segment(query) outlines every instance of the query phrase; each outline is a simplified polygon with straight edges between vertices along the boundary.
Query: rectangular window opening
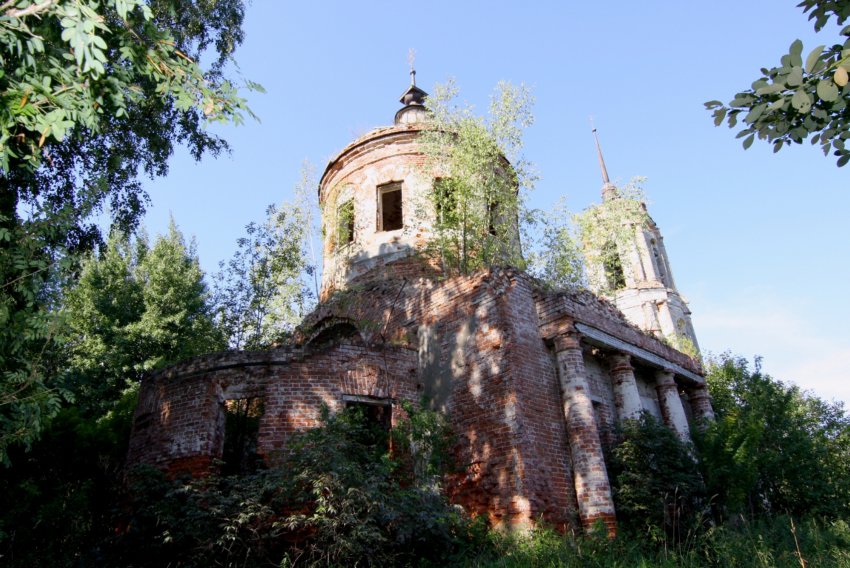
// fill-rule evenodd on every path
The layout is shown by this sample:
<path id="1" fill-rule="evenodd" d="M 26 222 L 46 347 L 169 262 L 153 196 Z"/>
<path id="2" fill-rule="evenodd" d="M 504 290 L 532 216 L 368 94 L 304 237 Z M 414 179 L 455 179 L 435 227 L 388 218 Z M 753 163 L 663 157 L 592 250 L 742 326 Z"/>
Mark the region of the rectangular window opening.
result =
<path id="1" fill-rule="evenodd" d="M 494 201 L 489 203 L 488 202 L 487 211 L 488 231 L 490 235 L 497 236 L 498 232 L 499 218 L 499 203 Z"/>
<path id="2" fill-rule="evenodd" d="M 453 186 L 453 180 L 444 178 L 437 178 L 434 182 L 433 187 L 437 218 L 438 225 L 451 227 L 457 223 L 457 197 L 456 192 Z"/>
<path id="3" fill-rule="evenodd" d="M 354 242 L 354 205 L 353 200 L 348 200 L 338 207 L 338 241 L 340 245 L 346 245 Z"/>
<path id="4" fill-rule="evenodd" d="M 370 446 L 381 445 L 388 445 L 389 442 L 388 437 L 392 422 L 392 406 L 388 401 L 374 400 L 376 401 L 348 400 L 346 403 L 346 409 L 356 411 L 358 420 L 362 420 L 364 438 L 363 442 Z"/>
<path id="5" fill-rule="evenodd" d="M 378 187 L 379 219 L 378 231 L 388 231 L 397 230 L 403 228 L 402 182 L 392 182 Z"/>
<path id="6" fill-rule="evenodd" d="M 224 441 L 222 456 L 223 465 L 222 470 L 222 475 L 243 475 L 256 471 L 263 461 L 257 452 L 257 443 L 260 419 L 263 413 L 263 402 L 261 398 L 243 398 L 224 401 L 225 422 Z"/>

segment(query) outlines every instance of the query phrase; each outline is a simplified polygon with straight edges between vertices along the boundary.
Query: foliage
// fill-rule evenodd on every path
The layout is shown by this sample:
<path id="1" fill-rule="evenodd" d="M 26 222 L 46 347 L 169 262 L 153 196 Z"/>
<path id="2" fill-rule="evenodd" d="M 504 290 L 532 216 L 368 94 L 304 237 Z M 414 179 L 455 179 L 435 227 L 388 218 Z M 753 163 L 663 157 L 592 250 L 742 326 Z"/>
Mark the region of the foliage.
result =
<path id="1" fill-rule="evenodd" d="M 766 516 L 787 513 L 795 516 L 814 515 L 830 518 L 848 518 L 850 498 L 850 420 L 840 403 L 828 403 L 761 373 L 757 361 L 756 370 L 751 372 L 746 360 L 726 355 L 709 362 L 707 381 L 714 403 L 717 419 L 705 433 L 696 437 L 702 462 L 703 472 L 718 518 L 730 515 Z"/>
<path id="2" fill-rule="evenodd" d="M 698 521 L 704 502 L 704 486 L 689 445 L 681 441 L 673 431 L 645 411 L 638 419 L 624 421 L 617 436 L 618 442 L 610 453 L 609 473 L 612 484 L 612 491 L 621 530 L 630 531 L 656 542 L 681 540 Z"/>
<path id="3" fill-rule="evenodd" d="M 63 407 L 28 453 L 21 444 L 8 447 L 13 465 L 0 472 L 0 554 L 16 566 L 49 565 L 74 565 L 114 531 L 115 508 L 123 497 L 122 469 L 141 375 L 151 368 L 221 347 L 223 342 L 212 323 L 197 257 L 172 222 L 168 235 L 158 237 L 151 246 L 144 235 L 134 240 L 115 232 L 100 255 L 90 255 L 82 264 L 78 281 L 65 293 L 63 309 L 62 356 L 53 355 L 52 367 L 57 374 L 61 372 L 63 388 L 74 397 L 74 404 Z"/>
<path id="4" fill-rule="evenodd" d="M 167 235 L 157 237 L 151 247 L 143 234 L 132 241 L 125 235 L 116 233 L 111 236 L 103 253 L 90 256 L 83 262 L 78 282 L 66 293 L 64 312 L 67 328 L 67 338 L 64 345 L 67 355 L 68 387 L 76 394 L 77 404 L 88 411 L 107 410 L 129 386 L 138 383 L 145 372 L 192 356 L 220 349 L 224 343 L 213 322 L 202 271 L 193 245 L 188 245 L 172 220 Z"/>
<path id="5" fill-rule="evenodd" d="M 468 556 L 460 566 L 483 568 L 523 568 L 530 566 L 569 568 L 597 567 L 602 568 L 706 568 L 724 566 L 743 568 L 799 568 L 803 566 L 850 567 L 850 528 L 845 521 L 826 522 L 810 519 L 799 522 L 785 516 L 771 521 L 747 521 L 715 527 L 682 542 L 659 547 L 643 538 L 621 534 L 611 541 L 602 533 L 585 536 L 562 535 L 548 529 L 538 529 L 526 536 L 490 534 L 488 545 L 478 549 L 478 554 Z"/>
<path id="6" fill-rule="evenodd" d="M 175 144 L 186 144 L 195 158 L 228 149 L 225 141 L 203 130 L 207 121 L 239 121 L 248 107 L 225 76 L 225 64 L 242 38 L 243 3 L 239 0 L 216 2 L 186 2 L 175 0 L 105 0 L 101 2 L 58 0 L 21 0 L 0 2 L 0 275 L 0 459 L 8 443 L 31 443 L 47 422 L 70 397 L 57 380 L 52 362 L 61 328 L 55 316 L 56 293 L 74 273 L 79 254 L 100 243 L 100 232 L 92 218 L 107 207 L 116 227 L 131 232 L 143 212 L 147 198 L 138 180 L 138 174 L 163 175 Z M 205 70 L 196 63 L 202 55 L 213 63 Z"/>
<path id="7" fill-rule="evenodd" d="M 62 233 L 63 223 L 60 218 L 51 223 L 44 220 L 33 221 L 29 228 L 4 223 L 4 217 L 0 214 L 0 462 L 7 463 L 6 448 L 13 443 L 31 444 L 51 417 L 57 413 L 63 401 L 73 399 L 72 394 L 55 381 L 48 381 L 44 378 L 55 372 L 53 342 L 60 330 L 60 322 L 53 316 L 52 309 L 59 300 L 58 290 L 64 280 L 68 259 L 60 252 L 49 250 L 49 244 Z"/>
<path id="8" fill-rule="evenodd" d="M 174 1 L 109 0 L 99 3 L 50 0 L 5 1 L 0 7 L 0 62 L 3 72 L 0 85 L 4 111 L 0 131 L 0 170 L 8 173 L 17 167 L 38 168 L 43 161 L 51 159 L 51 144 L 82 137 L 85 132 L 98 136 L 125 122 L 128 116 L 140 108 L 156 108 L 144 99 L 154 93 L 160 112 L 168 116 L 170 109 L 197 121 L 201 115 L 213 120 L 239 120 L 247 106 L 221 74 L 222 65 L 241 38 L 242 3 L 230 1 L 215 7 L 201 4 L 185 6 Z M 219 58 L 210 73 L 205 73 L 195 61 L 211 43 L 215 44 Z"/>
<path id="9" fill-rule="evenodd" d="M 444 85 L 438 85 L 433 96 L 428 97 L 426 105 L 431 114 L 430 127 L 419 137 L 426 159 L 424 170 L 430 179 L 436 171 L 439 176 L 433 187 L 430 206 L 436 214 L 435 234 L 430 243 L 430 253 L 436 255 L 447 269 L 465 273 L 496 264 L 524 266 L 519 241 L 519 226 L 526 214 L 523 207 L 524 191 L 532 188 L 536 178 L 529 164 L 521 155 L 523 129 L 531 125 L 533 120 L 530 108 L 534 100 L 526 87 L 500 83 L 491 101 L 488 119 L 474 115 L 469 107 L 463 108 L 454 103 L 458 90 L 452 81 Z"/>
<path id="10" fill-rule="evenodd" d="M 586 287 L 585 260 L 581 248 L 574 215 L 567 209 L 564 200 L 560 200 L 554 207 L 547 211 L 538 214 L 536 218 L 539 228 L 540 238 L 531 242 L 529 247 L 528 264 L 530 273 L 552 289 L 570 289 Z"/>
<path id="11" fill-rule="evenodd" d="M 698 361 L 701 361 L 701 353 L 692 339 L 685 334 L 677 332 L 675 335 L 669 337 L 665 337 L 661 339 L 662 342 Z"/>
<path id="12" fill-rule="evenodd" d="M 636 231 L 645 226 L 649 220 L 645 205 L 645 197 L 641 185 L 644 178 L 635 178 L 629 183 L 616 189 L 616 195 L 597 205 L 592 206 L 576 216 L 579 236 L 588 267 L 588 278 L 593 288 L 603 292 L 612 292 L 626 285 L 624 270 L 629 270 L 630 263 L 623 264 L 620 259 L 627 258 L 634 247 Z"/>
<path id="13" fill-rule="evenodd" d="M 315 278 L 315 261 L 309 253 L 312 242 L 313 215 L 309 193 L 314 185 L 310 171 L 305 167 L 302 171 L 302 177 L 296 188 L 296 199 L 294 203 L 284 203 L 279 207 L 269 206 L 266 212 L 267 218 L 261 223 L 251 223 L 246 226 L 247 235 L 237 241 L 237 250 L 227 264 L 221 263 L 215 278 L 215 298 L 217 318 L 232 348 L 259 349 L 286 339 L 313 305 L 315 294 L 310 290 L 307 278 Z"/>
<path id="14" fill-rule="evenodd" d="M 173 566 L 360 565 L 404 565 L 419 561 L 450 563 L 477 531 L 455 508 L 450 507 L 431 478 L 427 482 L 417 478 L 414 470 L 403 466 L 412 452 L 427 446 L 436 452 L 447 437 L 446 421 L 434 412 L 410 408 L 410 413 L 394 436 L 391 450 L 387 431 L 368 420 L 360 409 L 349 409 L 330 417 L 326 412 L 324 426 L 299 434 L 281 464 L 245 477 L 210 477 L 203 480 L 169 482 L 156 471 L 139 471 L 134 478 L 132 515 L 127 531 L 101 550 L 100 566 L 161 566 L 166 558 Z"/>
<path id="15" fill-rule="evenodd" d="M 21 446 L 11 448 L 13 466 L 0 470 L 0 555 L 4 566 L 15 567 L 48 566 L 78 566 L 80 558 L 87 555 L 114 532 L 115 509 L 123 498 L 123 486 L 120 473 L 126 453 L 133 413 L 136 405 L 136 392 L 132 390 L 113 403 L 111 411 L 95 418 L 76 407 L 66 407 L 61 410 L 29 452 L 25 452 Z"/>
<path id="16" fill-rule="evenodd" d="M 774 152 L 793 143 L 799 144 L 810 138 L 812 144 L 820 143 L 825 156 L 831 151 L 838 157 L 837 166 L 844 166 L 850 159 L 850 149 L 844 146 L 850 134 L 850 87 L 847 82 L 850 69 L 850 25 L 839 31 L 845 41 L 830 46 L 820 45 L 811 50 L 803 60 L 803 43 L 796 39 L 791 45 L 788 54 L 782 56 L 780 66 L 761 70 L 762 76 L 753 83 L 751 88 L 740 92 L 726 105 L 716 100 L 705 103 L 707 108 L 713 111 L 715 125 L 720 125 L 725 120 L 730 128 L 735 128 L 742 116 L 743 123 L 736 137 L 744 138 L 743 147 L 748 149 L 756 137 L 773 144 Z M 850 16 L 850 0 L 804 0 L 799 4 L 814 22 L 815 31 L 821 31 L 833 17 L 838 25 L 843 25 Z"/>

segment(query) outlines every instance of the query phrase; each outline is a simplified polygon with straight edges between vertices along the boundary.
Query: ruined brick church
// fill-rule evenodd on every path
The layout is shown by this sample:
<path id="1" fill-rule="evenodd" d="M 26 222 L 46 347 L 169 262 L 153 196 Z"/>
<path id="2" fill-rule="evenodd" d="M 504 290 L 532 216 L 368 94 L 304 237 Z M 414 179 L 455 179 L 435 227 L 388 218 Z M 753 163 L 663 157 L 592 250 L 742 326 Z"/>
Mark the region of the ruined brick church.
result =
<path id="1" fill-rule="evenodd" d="M 456 456 L 465 469 L 447 482 L 451 501 L 503 528 L 527 528 L 541 519 L 557 527 L 590 526 L 601 520 L 613 530 L 616 516 L 602 447 L 617 422 L 650 411 L 683 437 L 689 437 L 689 425 L 713 418 L 701 366 L 696 360 L 669 346 L 671 339 L 683 336 L 696 343 L 687 305 L 676 289 L 660 232 L 653 222 L 635 228 L 632 246 L 618 248 L 619 283 L 607 298 L 588 290 L 553 292 L 516 268 L 495 268 L 468 275 L 446 275 L 420 255 L 433 230 L 434 211 L 424 217 L 414 210 L 436 180 L 422 175 L 423 153 L 417 138 L 425 126 L 424 92 L 412 81 L 392 126 L 378 128 L 353 141 L 329 162 L 319 184 L 324 229 L 323 272 L 320 304 L 302 325 L 300 335 L 292 344 L 264 351 L 230 351 L 197 357 L 162 370 L 143 380 L 130 443 L 128 464 L 149 464 L 172 473 L 202 474 L 229 453 L 225 421 L 230 408 L 256 409 L 255 452 L 272 462 L 295 431 L 318 426 L 323 405 L 333 411 L 359 404 L 390 425 L 399 418 L 400 402 L 425 400 L 446 414 L 457 437 Z M 609 182 L 600 151 L 604 199 L 617 199 L 617 188 Z"/>

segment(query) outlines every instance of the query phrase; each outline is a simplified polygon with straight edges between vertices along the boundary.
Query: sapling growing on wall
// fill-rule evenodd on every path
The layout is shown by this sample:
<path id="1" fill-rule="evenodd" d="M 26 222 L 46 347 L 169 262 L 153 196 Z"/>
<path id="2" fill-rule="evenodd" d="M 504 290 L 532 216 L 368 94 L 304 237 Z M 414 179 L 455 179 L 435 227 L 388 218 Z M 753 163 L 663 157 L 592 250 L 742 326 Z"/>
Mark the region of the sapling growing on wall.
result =
<path id="1" fill-rule="evenodd" d="M 428 252 L 438 257 L 446 270 L 465 273 L 496 264 L 504 264 L 524 267 L 519 238 L 519 227 L 524 216 L 524 192 L 533 187 L 535 178 L 530 165 L 521 155 L 523 129 L 532 124 L 531 106 L 534 100 L 526 87 L 500 83 L 492 98 L 487 119 L 474 115 L 469 107 L 459 106 L 454 102 L 458 91 L 453 82 L 438 86 L 426 102 L 432 117 L 430 127 L 421 134 L 420 141 L 426 157 L 424 172 L 439 174 L 430 196 L 436 221 Z"/>
<path id="2" fill-rule="evenodd" d="M 585 288 L 587 284 L 583 255 L 574 214 L 570 212 L 563 197 L 550 210 L 537 212 L 535 219 L 535 239 L 525 240 L 528 251 L 528 271 L 551 289 L 566 289 Z"/>
<path id="3" fill-rule="evenodd" d="M 616 194 L 600 204 L 589 207 L 575 217 L 582 249 L 588 266 L 588 279 L 591 286 L 603 293 L 609 293 L 625 287 L 629 265 L 621 261 L 635 245 L 636 233 L 650 221 L 645 206 L 645 196 L 641 186 L 644 178 L 635 178 L 626 185 L 616 188 Z"/>

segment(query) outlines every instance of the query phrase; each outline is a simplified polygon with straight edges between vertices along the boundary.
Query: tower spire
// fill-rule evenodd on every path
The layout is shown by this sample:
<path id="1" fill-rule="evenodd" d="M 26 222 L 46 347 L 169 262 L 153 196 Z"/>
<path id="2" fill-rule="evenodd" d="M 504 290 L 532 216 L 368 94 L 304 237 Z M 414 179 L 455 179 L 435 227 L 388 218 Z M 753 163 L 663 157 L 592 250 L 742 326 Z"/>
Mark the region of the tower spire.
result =
<path id="1" fill-rule="evenodd" d="M 408 124 L 416 122 L 421 122 L 427 119 L 427 112 L 425 108 L 425 100 L 428 95 L 425 91 L 416 86 L 416 73 L 414 65 L 415 55 L 415 51 L 410 49 L 408 55 L 408 62 L 410 69 L 410 85 L 406 91 L 401 95 L 400 102 L 405 106 L 397 111 L 394 122 L 395 125 L 404 124 Z"/>
<path id="2" fill-rule="evenodd" d="M 603 184 L 602 190 L 603 200 L 608 200 L 616 196 L 616 187 L 610 181 L 604 160 L 601 149 L 596 128 L 591 117 L 590 121 L 597 151 L 597 154 L 602 176 Z"/>
<path id="3" fill-rule="evenodd" d="M 408 61 L 410 69 L 411 84 L 412 88 L 416 86 L 416 77 L 415 64 L 415 50 L 410 47 L 408 55 Z"/>
<path id="4" fill-rule="evenodd" d="M 603 182 L 605 184 L 609 184 L 610 182 L 607 170 L 602 153 L 601 148 L 598 137 L 596 128 L 591 117 L 590 120 L 592 131 L 595 141 L 597 151 L 598 159 L 601 170 Z"/>

